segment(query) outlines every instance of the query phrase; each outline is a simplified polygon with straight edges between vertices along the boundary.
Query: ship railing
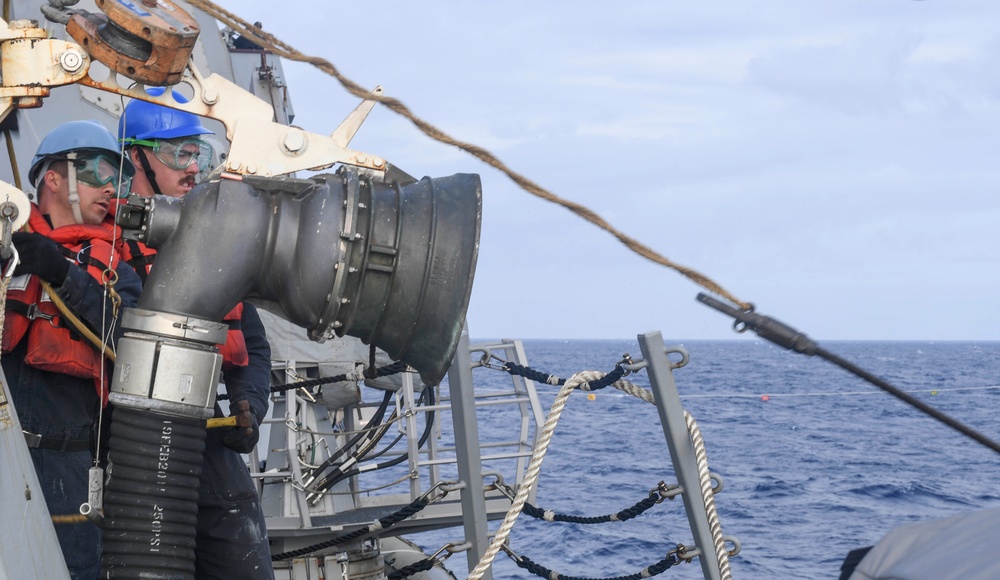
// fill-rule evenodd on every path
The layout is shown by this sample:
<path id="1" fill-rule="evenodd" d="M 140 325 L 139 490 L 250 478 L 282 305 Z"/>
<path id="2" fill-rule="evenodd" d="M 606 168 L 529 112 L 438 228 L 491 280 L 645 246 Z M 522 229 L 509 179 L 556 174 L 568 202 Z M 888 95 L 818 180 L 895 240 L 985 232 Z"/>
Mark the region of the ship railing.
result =
<path id="1" fill-rule="evenodd" d="M 412 373 L 403 373 L 401 383 L 393 395 L 386 417 L 394 410 L 396 419 L 383 441 L 401 437 L 399 448 L 380 454 L 378 462 L 390 462 L 405 454 L 406 460 L 387 470 L 365 471 L 343 480 L 322 493 L 310 493 L 310 469 L 336 453 L 371 417 L 380 401 L 370 399 L 374 389 L 364 389 L 365 401 L 332 414 L 310 394 L 294 388 L 272 397 L 272 412 L 263 429 L 269 431 L 250 458 L 251 474 L 258 483 L 270 535 L 273 540 L 289 539 L 283 550 L 306 544 L 322 535 L 365 525 L 411 502 L 442 483 L 462 480 L 468 489 L 431 504 L 413 518 L 396 525 L 395 534 L 469 524 L 486 530 L 486 520 L 502 516 L 510 506 L 509 498 L 496 491 L 485 492 L 483 478 L 499 479 L 516 486 L 521 482 L 534 447 L 537 430 L 544 417 L 533 381 L 512 374 L 509 381 L 495 372 L 477 374 L 474 386 L 471 372 L 484 352 L 496 353 L 518 364 L 528 365 L 521 342 L 506 340 L 469 346 L 465 334 L 445 383 L 434 388 L 434 403 L 419 404 L 423 387 Z M 277 360 L 274 370 L 294 369 L 294 376 L 313 378 L 318 373 L 317 364 Z M 473 425 L 477 409 L 485 409 L 494 418 L 499 412 L 510 419 L 492 422 L 490 427 L 479 432 Z M 483 516 L 468 518 L 469 509 L 462 505 L 469 494 L 480 494 Z M 431 435 L 419 446 L 431 413 L 435 416 Z M 259 457 L 266 454 L 267 462 L 262 465 Z"/>

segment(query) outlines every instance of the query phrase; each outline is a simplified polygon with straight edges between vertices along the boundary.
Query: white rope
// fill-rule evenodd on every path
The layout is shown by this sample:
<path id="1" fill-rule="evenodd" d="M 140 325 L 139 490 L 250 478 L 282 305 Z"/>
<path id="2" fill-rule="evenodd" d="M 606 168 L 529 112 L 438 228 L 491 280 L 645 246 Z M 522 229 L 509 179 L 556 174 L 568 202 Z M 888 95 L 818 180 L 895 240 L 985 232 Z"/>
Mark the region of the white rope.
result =
<path id="1" fill-rule="evenodd" d="M 597 371 L 583 371 L 572 376 L 563 386 L 557 394 L 541 432 L 536 446 L 523 479 L 511 507 L 497 531 L 488 549 L 483 555 L 477 565 L 470 573 L 466 580 L 479 580 L 490 567 L 494 559 L 505 544 L 517 518 L 520 514 L 527 499 L 537 481 L 543 459 L 546 453 L 556 426 L 570 394 L 580 384 L 603 377 L 604 373 Z"/>
<path id="2" fill-rule="evenodd" d="M 0 331 L 2 331 L 5 321 L 5 307 L 8 289 L 10 283 L 12 278 L 8 276 L 4 276 L 0 282 Z M 16 255 L 12 257 L 16 260 Z"/>
<path id="3" fill-rule="evenodd" d="M 607 374 L 597 371 L 583 371 L 572 376 L 558 392 L 539 437 L 539 441 L 511 507 L 486 551 L 466 580 L 479 580 L 490 566 L 506 541 L 532 490 L 537 482 L 542 462 L 546 453 L 556 426 L 570 394 L 581 384 L 580 390 L 590 390 L 585 383 L 603 378 Z M 702 495 L 713 540 L 722 580 L 732 580 L 728 556 L 715 503 L 712 482 L 708 466 L 707 454 L 699 428 L 691 414 L 684 410 L 685 421 L 694 447 Z M 617 389 L 649 403 L 656 404 L 652 392 L 621 378 L 611 385 Z"/>
<path id="4" fill-rule="evenodd" d="M 722 580 L 731 580 L 731 574 L 728 558 L 728 553 L 722 533 L 721 525 L 714 500 L 713 488 L 708 466 L 707 454 L 699 427 L 688 411 L 684 409 L 683 413 L 695 452 L 702 498 L 704 502 L 721 574 Z M 651 392 L 625 380 L 620 380 L 611 385 L 620 390 L 650 403 L 655 404 L 654 396 Z"/>
<path id="5" fill-rule="evenodd" d="M 684 415 L 688 430 L 691 436 L 696 456 L 702 495 L 706 509 L 707 517 L 712 535 L 722 580 L 732 580 L 728 557 L 728 551 L 726 547 L 714 499 L 714 493 L 708 466 L 707 455 L 699 428 L 693 417 L 685 410 Z"/>

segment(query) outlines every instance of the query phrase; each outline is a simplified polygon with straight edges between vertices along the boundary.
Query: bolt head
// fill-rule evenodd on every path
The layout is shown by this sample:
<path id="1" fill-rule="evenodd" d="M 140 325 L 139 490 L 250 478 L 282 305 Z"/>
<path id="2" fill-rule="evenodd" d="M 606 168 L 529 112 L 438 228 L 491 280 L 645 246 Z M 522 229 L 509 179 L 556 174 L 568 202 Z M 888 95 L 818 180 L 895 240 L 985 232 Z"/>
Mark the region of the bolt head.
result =
<path id="1" fill-rule="evenodd" d="M 80 70 L 84 63 L 84 57 L 80 52 L 74 49 L 71 49 L 64 52 L 60 55 L 60 64 L 65 71 L 70 73 L 74 73 Z"/>
<path id="2" fill-rule="evenodd" d="M 219 94 L 217 89 L 213 87 L 207 87 L 202 93 L 201 97 L 203 102 L 208 105 L 213 105 L 217 103 L 219 99 Z"/>
<path id="3" fill-rule="evenodd" d="M 301 131 L 291 130 L 284 136 L 283 143 L 284 147 L 290 152 L 294 153 L 303 149 L 306 144 L 305 136 Z"/>

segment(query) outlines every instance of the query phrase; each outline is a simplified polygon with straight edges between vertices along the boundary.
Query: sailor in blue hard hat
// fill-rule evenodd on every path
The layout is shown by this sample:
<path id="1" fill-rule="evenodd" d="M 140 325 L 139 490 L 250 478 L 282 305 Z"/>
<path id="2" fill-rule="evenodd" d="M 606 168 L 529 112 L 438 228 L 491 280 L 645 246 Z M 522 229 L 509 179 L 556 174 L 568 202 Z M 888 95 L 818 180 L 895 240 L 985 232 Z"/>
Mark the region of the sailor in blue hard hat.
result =
<path id="1" fill-rule="evenodd" d="M 227 578 L 254 580 L 274 580 L 267 528 L 259 497 L 241 456 L 255 448 L 260 436 L 259 426 L 267 414 L 270 385 L 270 351 L 264 327 L 253 304 L 241 303 L 223 319 L 232 325 L 222 348 L 222 380 L 229 396 L 229 413 L 237 419 L 235 427 L 211 430 L 205 438 L 205 450 L 199 482 L 195 545 L 194 578 Z M 140 169 L 133 181 L 132 192 L 142 196 L 164 195 L 181 199 L 196 185 L 196 177 L 211 164 L 213 149 L 202 137 L 211 134 L 196 115 L 135 98 L 127 105 L 119 122 L 119 138 L 126 147 L 130 157 Z M 155 267 L 153 250 L 138 242 L 127 244 L 130 261 L 142 275 Z M 163 89 L 146 89 L 151 95 L 163 95 Z M 186 102 L 185 98 L 175 91 L 174 101 Z M 221 406 L 215 405 L 216 417 L 223 417 Z"/>
<path id="2" fill-rule="evenodd" d="M 75 121 L 61 125 L 45 136 L 34 155 L 28 175 L 29 181 L 39 194 L 39 205 L 51 208 L 59 222 L 99 225 L 108 211 L 111 197 L 127 194 L 134 169 L 131 162 L 123 158 L 119 145 L 109 130 L 96 121 Z M 42 191 L 49 193 L 42 200 Z"/>
<path id="3" fill-rule="evenodd" d="M 208 168 L 212 160 L 213 147 L 200 136 L 214 134 L 204 126 L 196 115 L 139 99 L 133 99 L 126 107 L 119 120 L 118 137 L 126 148 L 129 159 L 141 170 L 136 175 L 132 184 L 132 192 L 148 197 L 158 194 L 181 198 L 195 186 L 197 176 Z M 161 88 L 151 88 L 146 90 L 152 96 L 161 96 L 165 90 Z M 175 90 L 173 96 L 175 100 L 182 103 L 188 100 Z"/>
<path id="4" fill-rule="evenodd" d="M 100 411 L 108 401 L 111 362 L 101 354 L 112 352 L 125 329 L 115 323 L 117 308 L 135 308 L 141 291 L 140 279 L 115 248 L 116 231 L 101 224 L 116 193 L 126 192 L 133 167 L 122 158 L 116 139 L 106 127 L 96 121 L 73 121 L 56 127 L 42 139 L 27 174 L 38 195 L 27 220 L 31 230 L 15 232 L 10 236 L 20 258 L 9 281 L 4 312 L 2 363 L 5 386 L 16 409 L 46 506 L 53 516 L 77 514 L 81 504 L 88 501 L 88 469 L 97 465 L 93 436 L 107 416 Z M 101 529 L 89 521 L 69 521 L 55 528 L 62 556 L 49 555 L 65 561 L 62 578 L 93 579 L 100 575 Z M 102 332 L 93 345 L 83 336 L 87 328 Z"/>

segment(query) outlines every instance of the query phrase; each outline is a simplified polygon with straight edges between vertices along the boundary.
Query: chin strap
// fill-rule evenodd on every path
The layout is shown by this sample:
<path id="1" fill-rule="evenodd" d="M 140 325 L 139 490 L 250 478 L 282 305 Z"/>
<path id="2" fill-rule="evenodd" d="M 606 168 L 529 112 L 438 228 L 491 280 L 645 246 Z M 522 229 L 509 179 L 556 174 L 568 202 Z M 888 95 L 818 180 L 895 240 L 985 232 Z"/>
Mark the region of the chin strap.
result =
<path id="1" fill-rule="evenodd" d="M 82 225 L 84 222 L 80 206 L 80 201 L 77 184 L 75 160 L 77 156 L 76 152 L 69 152 L 66 156 L 68 161 L 67 166 L 68 173 L 67 173 L 69 185 L 69 201 L 74 217 L 76 223 Z"/>
<path id="2" fill-rule="evenodd" d="M 141 148 L 136 147 L 139 161 L 147 180 L 152 188 L 154 194 L 158 195 L 162 194 L 158 186 L 155 173 L 154 173 L 148 160 L 144 152 Z"/>

